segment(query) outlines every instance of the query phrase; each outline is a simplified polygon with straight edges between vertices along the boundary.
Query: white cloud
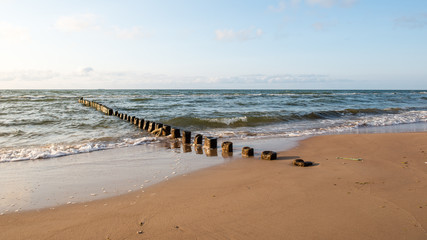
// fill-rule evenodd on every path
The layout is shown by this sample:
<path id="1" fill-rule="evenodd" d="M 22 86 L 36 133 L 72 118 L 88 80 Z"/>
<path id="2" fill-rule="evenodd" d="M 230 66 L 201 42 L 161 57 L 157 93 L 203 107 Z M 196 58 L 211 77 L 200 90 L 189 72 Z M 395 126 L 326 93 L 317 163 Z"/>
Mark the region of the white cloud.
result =
<path id="1" fill-rule="evenodd" d="M 302 3 L 309 6 L 314 7 L 321 6 L 319 7 L 330 8 L 336 6 L 348 8 L 349 7 L 351 7 L 356 4 L 359 0 L 281 0 L 275 5 L 270 5 L 268 6 L 268 10 L 272 12 L 282 12 L 288 9 L 294 8 L 299 6 Z"/>
<path id="2" fill-rule="evenodd" d="M 205 82 L 209 83 L 220 84 L 250 84 L 255 85 L 264 84 L 275 84 L 298 83 L 310 83 L 332 81 L 330 77 L 326 75 L 310 74 L 281 74 L 275 75 L 255 74 L 250 75 L 228 76 L 211 77 L 206 79 Z"/>
<path id="3" fill-rule="evenodd" d="M 306 3 L 311 6 L 315 6 L 328 7 L 326 8 L 332 7 L 336 5 L 338 5 L 342 7 L 350 7 L 354 5 L 359 0 L 306 0 Z"/>
<path id="4" fill-rule="evenodd" d="M 261 37 L 263 34 L 263 30 L 259 28 L 258 29 L 252 28 L 248 28 L 250 29 L 245 29 L 237 31 L 230 29 L 219 30 L 219 29 L 215 31 L 216 39 L 219 41 L 232 41 L 236 40 L 241 41 L 245 41 Z"/>
<path id="5" fill-rule="evenodd" d="M 421 14 L 410 16 L 405 16 L 399 17 L 394 19 L 394 24 L 396 27 L 414 29 L 418 29 L 422 28 L 427 27 L 427 13 L 423 13 Z"/>
<path id="6" fill-rule="evenodd" d="M 50 80 L 55 79 L 53 78 L 57 77 L 61 75 L 52 71 L 29 70 L 23 70 L 21 71 L 0 72 L 0 82 L 5 81 L 25 81 L 34 82 Z"/>
<path id="7" fill-rule="evenodd" d="M 292 6 L 296 6 L 302 1 L 300 0 L 292 0 L 290 1 Z"/>
<path id="8" fill-rule="evenodd" d="M 277 6 L 270 5 L 268 8 L 270 11 L 275 12 L 281 12 L 285 10 L 286 6 L 285 0 L 284 2 L 283 0 L 279 2 Z"/>
<path id="9" fill-rule="evenodd" d="M 32 70 L 9 72 L 0 72 L 0 88 L 43 88 L 47 89 L 56 88 L 71 88 L 75 89 L 86 88 L 240 88 L 243 86 L 247 88 L 254 87 L 260 88 L 279 87 L 283 87 L 298 84 L 305 86 L 304 84 L 320 84 L 326 82 L 334 82 L 335 80 L 326 75 L 308 74 L 284 74 L 272 75 L 260 74 L 246 75 L 224 76 L 175 76 L 163 74 L 155 74 L 132 71 L 113 72 L 101 71 L 94 71 L 92 67 L 87 67 L 75 72 L 62 73 L 51 71 L 40 71 Z"/>
<path id="10" fill-rule="evenodd" d="M 354 5 L 358 0 L 343 0 L 341 3 L 342 6 L 346 7 L 350 7 Z"/>
<path id="11" fill-rule="evenodd" d="M 55 24 L 55 28 L 60 31 L 65 32 L 78 32 L 86 30 L 91 30 L 98 29 L 97 22 L 98 17 L 96 15 L 92 14 L 81 14 L 83 15 L 67 16 L 63 16 L 58 19 Z"/>
<path id="12" fill-rule="evenodd" d="M 115 36 L 121 39 L 134 39 L 141 38 L 150 37 L 150 35 L 142 31 L 141 27 L 136 26 L 129 28 L 121 28 L 117 26 L 113 26 L 113 31 Z"/>
<path id="13" fill-rule="evenodd" d="M 92 14 L 81 14 L 79 15 L 67 16 L 63 16 L 58 19 L 54 25 L 56 29 L 62 32 L 80 32 L 90 30 L 101 30 L 97 32 L 102 34 L 116 37 L 120 39 L 126 39 L 124 40 L 143 38 L 150 37 L 150 34 L 143 32 L 141 27 L 135 26 L 128 28 L 123 28 L 115 25 L 111 26 L 105 26 L 101 27 L 99 23 L 99 16 Z"/>
<path id="14" fill-rule="evenodd" d="M 30 40 L 30 34 L 28 29 L 23 27 L 11 24 L 11 23 L 0 21 L 0 40 L 6 40 L 12 42 L 25 42 Z"/>
<path id="15" fill-rule="evenodd" d="M 95 70 L 91 67 L 86 67 L 81 69 L 78 71 L 82 74 L 88 74 L 94 71 Z"/>
<path id="16" fill-rule="evenodd" d="M 316 6 L 314 5 L 319 5 L 323 7 L 331 7 L 335 4 L 335 0 L 306 0 L 306 1 L 309 5 Z"/>
<path id="17" fill-rule="evenodd" d="M 312 25 L 315 30 L 319 31 L 323 31 L 325 28 L 325 27 L 324 23 L 318 22 L 317 22 Z"/>

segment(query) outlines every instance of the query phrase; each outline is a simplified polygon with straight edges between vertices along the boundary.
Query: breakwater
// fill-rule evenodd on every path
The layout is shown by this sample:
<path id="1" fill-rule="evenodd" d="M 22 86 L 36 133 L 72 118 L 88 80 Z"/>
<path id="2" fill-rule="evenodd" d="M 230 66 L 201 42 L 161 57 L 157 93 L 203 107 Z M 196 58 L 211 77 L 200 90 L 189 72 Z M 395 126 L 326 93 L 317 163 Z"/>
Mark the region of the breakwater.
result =
<path id="1" fill-rule="evenodd" d="M 202 144 L 207 156 L 217 156 L 217 150 L 218 146 L 216 137 L 208 136 L 203 137 L 203 135 L 197 133 L 194 137 L 194 141 L 191 140 L 192 132 L 187 130 L 182 131 L 178 128 L 149 120 L 135 116 L 128 115 L 127 113 L 123 113 L 113 109 L 94 101 L 86 100 L 82 97 L 77 101 L 87 107 L 91 107 L 109 116 L 115 116 L 122 120 L 134 125 L 141 130 L 149 133 L 155 136 L 159 137 L 163 136 L 175 140 L 174 145 L 177 145 L 180 138 L 184 147 L 184 151 L 189 151 L 190 146 L 193 144 L 196 148 L 196 153 L 202 152 Z M 223 157 L 228 157 L 233 156 L 233 143 L 229 141 L 224 141 L 221 145 L 222 153 Z M 261 155 L 261 159 L 272 160 L 278 159 L 276 153 L 272 151 L 264 151 Z M 242 152 L 242 157 L 254 157 L 253 148 L 247 147 L 243 147 Z M 266 157 L 266 152 L 268 152 L 268 157 Z M 247 149 L 251 149 L 250 153 Z"/>
<path id="2" fill-rule="evenodd" d="M 115 116 L 122 120 L 134 125 L 141 130 L 149 133 L 155 136 L 160 137 L 162 136 L 177 140 L 181 139 L 183 145 L 189 145 L 203 145 L 203 137 L 201 134 L 197 134 L 193 143 L 191 138 L 192 134 L 191 131 L 186 130 L 182 131 L 178 128 L 149 120 L 142 118 L 143 117 L 132 116 L 126 113 L 120 112 L 97 102 L 84 99 L 85 98 L 79 98 L 78 102 L 88 107 L 91 107 L 107 115 L 111 116 Z M 213 137 L 205 137 L 205 142 L 204 147 L 210 149 L 217 149 L 217 138 Z M 228 151 L 227 149 L 226 152 L 232 152 L 232 148 L 228 147 Z"/>

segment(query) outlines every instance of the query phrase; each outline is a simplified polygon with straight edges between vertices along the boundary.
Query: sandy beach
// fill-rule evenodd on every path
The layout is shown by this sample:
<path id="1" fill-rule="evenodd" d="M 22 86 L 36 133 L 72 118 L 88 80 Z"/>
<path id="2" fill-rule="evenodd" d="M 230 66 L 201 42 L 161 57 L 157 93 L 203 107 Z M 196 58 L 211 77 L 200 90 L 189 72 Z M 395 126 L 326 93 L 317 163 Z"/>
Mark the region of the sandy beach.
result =
<path id="1" fill-rule="evenodd" d="M 0 239 L 341 239 L 427 239 L 426 229 L 427 225 L 427 132 L 417 133 L 374 134 L 317 136 L 302 141 L 298 147 L 278 154 L 278 160 L 267 161 L 256 158 L 239 159 L 171 179 L 140 191 L 112 198 L 40 210 L 0 215 Z M 291 164 L 296 157 L 316 163 L 312 167 L 300 168 Z M 363 158 L 362 162 L 345 158 Z"/>

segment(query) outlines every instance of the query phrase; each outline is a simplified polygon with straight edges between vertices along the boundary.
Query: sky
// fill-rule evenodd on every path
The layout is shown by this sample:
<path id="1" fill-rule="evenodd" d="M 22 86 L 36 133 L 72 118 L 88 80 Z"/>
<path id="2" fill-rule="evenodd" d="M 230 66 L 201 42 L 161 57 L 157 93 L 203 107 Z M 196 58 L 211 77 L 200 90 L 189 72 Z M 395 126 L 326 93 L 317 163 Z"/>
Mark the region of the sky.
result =
<path id="1" fill-rule="evenodd" d="M 107 0 L 0 0 L 0 89 L 217 89 L 427 89 L 427 0 L 196 0 L 134 0 L 111 1 Z"/>

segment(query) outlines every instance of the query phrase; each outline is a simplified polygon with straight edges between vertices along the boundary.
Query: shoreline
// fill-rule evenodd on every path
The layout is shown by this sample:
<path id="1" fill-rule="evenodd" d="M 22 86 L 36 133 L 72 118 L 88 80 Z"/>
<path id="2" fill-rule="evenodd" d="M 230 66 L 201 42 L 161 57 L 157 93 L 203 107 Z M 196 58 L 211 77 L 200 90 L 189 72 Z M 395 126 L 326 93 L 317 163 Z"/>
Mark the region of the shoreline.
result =
<path id="1" fill-rule="evenodd" d="M 178 239 L 201 238 L 226 239 L 232 238 L 243 239 L 277 239 L 286 236 L 291 239 L 425 239 L 427 224 L 427 151 L 427 132 L 412 133 L 388 133 L 315 136 L 301 141 L 299 145 L 287 151 L 278 153 L 279 160 L 267 161 L 257 158 L 237 159 L 160 182 L 141 191 L 104 199 L 46 209 L 7 214 L 0 217 L 0 237 L 7 239 L 95 239 L 142 239 Z M 313 167 L 301 168 L 292 166 L 291 161 L 297 157 L 317 164 Z M 352 161 L 335 157 L 363 158 L 363 161 Z"/>
<path id="2" fill-rule="evenodd" d="M 48 208 L 54 208 L 60 205 L 73 204 L 122 195 L 129 192 L 138 191 L 152 185 L 178 176 L 209 167 L 231 161 L 240 157 L 240 152 L 236 152 L 232 155 L 222 155 L 221 148 L 209 153 L 206 149 L 190 145 L 183 145 L 180 140 L 163 139 L 157 143 L 105 150 L 56 158 L 18 162 L 2 165 L 0 171 L 3 181 L 4 188 L 0 188 L 0 215 L 9 213 Z M 248 144 L 257 150 L 266 149 L 277 151 L 294 147 L 301 138 L 267 138 L 265 139 L 241 140 L 233 141 L 234 149 L 240 149 Z M 262 153 L 256 152 L 257 156 Z"/>
<path id="3" fill-rule="evenodd" d="M 0 190 L 0 216 L 7 213 L 54 207 L 65 204 L 72 204 L 121 195 L 129 192 L 136 191 L 156 183 L 190 172 L 231 161 L 240 157 L 240 149 L 245 146 L 249 146 L 255 149 L 255 155 L 261 155 L 260 151 L 271 150 L 278 152 L 294 147 L 303 139 L 313 136 L 287 137 L 274 137 L 239 139 L 232 139 L 233 144 L 236 151 L 233 156 L 221 156 L 221 150 L 216 151 L 217 156 L 207 156 L 206 151 L 186 146 L 181 146 L 180 142 L 168 141 L 161 140 L 157 143 L 105 150 L 54 158 L 8 163 L 3 164 L 0 170 L 3 186 Z M 372 127 L 357 129 L 352 131 L 332 134 L 388 133 L 407 132 L 427 132 L 427 123 L 414 123 L 376 128 Z M 229 139 L 218 139 L 224 141 Z"/>

